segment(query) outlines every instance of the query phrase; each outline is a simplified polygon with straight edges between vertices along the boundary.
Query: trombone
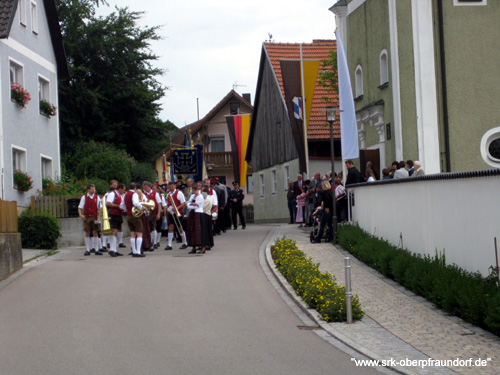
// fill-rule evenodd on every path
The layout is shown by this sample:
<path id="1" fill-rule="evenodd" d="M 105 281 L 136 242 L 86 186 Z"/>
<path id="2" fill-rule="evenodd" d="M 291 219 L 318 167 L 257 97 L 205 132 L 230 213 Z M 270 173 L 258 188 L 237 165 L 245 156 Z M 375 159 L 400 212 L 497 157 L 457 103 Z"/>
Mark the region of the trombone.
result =
<path id="1" fill-rule="evenodd" d="M 182 231 L 182 226 L 180 220 L 181 215 L 179 211 L 171 194 L 167 194 L 167 197 L 170 203 L 172 208 L 173 206 L 174 214 L 171 215 L 173 219 L 175 225 L 179 233 L 183 232 Z"/>

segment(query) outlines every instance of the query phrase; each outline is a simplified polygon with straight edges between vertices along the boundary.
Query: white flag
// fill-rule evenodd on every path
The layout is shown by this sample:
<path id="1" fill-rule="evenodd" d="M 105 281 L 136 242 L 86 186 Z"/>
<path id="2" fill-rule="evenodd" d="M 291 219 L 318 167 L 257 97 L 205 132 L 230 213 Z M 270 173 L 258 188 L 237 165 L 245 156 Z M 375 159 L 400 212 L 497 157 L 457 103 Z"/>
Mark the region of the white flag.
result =
<path id="1" fill-rule="evenodd" d="M 339 99 L 340 114 L 341 136 L 342 159 L 345 160 L 359 158 L 358 131 L 357 127 L 355 109 L 348 67 L 346 56 L 343 47 L 338 31 L 336 30 L 335 32 L 337 44 L 337 61 L 338 77 Z"/>

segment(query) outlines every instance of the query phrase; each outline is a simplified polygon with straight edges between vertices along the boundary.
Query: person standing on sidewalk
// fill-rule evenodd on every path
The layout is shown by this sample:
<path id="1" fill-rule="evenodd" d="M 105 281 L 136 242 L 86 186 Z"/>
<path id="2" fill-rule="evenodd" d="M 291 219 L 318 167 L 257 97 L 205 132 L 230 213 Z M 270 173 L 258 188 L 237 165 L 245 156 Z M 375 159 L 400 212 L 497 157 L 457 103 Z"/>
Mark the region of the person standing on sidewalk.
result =
<path id="1" fill-rule="evenodd" d="M 231 190 L 230 195 L 232 218 L 233 229 L 237 231 L 238 224 L 237 219 L 237 215 L 239 216 L 243 231 L 246 227 L 245 219 L 242 211 L 243 207 L 244 193 L 242 189 L 239 188 L 239 182 L 233 182 L 233 190 Z"/>
<path id="2" fill-rule="evenodd" d="M 326 180 L 321 183 L 322 189 L 319 194 L 322 204 L 323 208 L 323 212 L 321 218 L 319 231 L 313 242 L 314 243 L 320 243 L 323 236 L 324 232 L 325 225 L 328 225 L 329 230 L 328 235 L 326 242 L 329 242 L 333 241 L 333 212 L 334 196 L 332 190 L 331 184 Z"/>
<path id="3" fill-rule="evenodd" d="M 102 253 L 98 247 L 98 228 L 97 224 L 100 220 L 99 210 L 101 207 L 101 203 L 96 191 L 94 183 L 87 185 L 87 194 L 81 198 L 78 208 L 79 215 L 82 220 L 85 234 L 85 240 L 86 250 L 84 255 L 88 257 L 91 253 L 95 253 L 95 255 L 102 255 Z M 92 247 L 91 245 L 90 232 L 93 232 L 92 243 Z"/>
<path id="4" fill-rule="evenodd" d="M 294 224 L 296 215 L 297 208 L 296 195 L 294 189 L 294 183 L 289 181 L 288 185 L 287 200 L 288 211 L 289 209 L 290 220 L 289 224 Z"/>

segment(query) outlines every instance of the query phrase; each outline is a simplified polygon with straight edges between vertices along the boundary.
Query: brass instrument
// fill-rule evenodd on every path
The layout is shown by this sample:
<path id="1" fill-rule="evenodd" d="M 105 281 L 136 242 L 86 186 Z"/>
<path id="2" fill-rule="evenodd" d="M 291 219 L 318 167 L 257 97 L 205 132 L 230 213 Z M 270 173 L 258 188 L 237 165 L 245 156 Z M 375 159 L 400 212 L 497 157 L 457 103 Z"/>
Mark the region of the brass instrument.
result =
<path id="1" fill-rule="evenodd" d="M 106 206 L 106 200 L 104 196 L 102 199 L 102 227 L 101 234 L 105 236 L 111 235 L 115 232 L 113 231 L 115 230 L 111 229 L 110 224 L 107 207 Z"/>
<path id="2" fill-rule="evenodd" d="M 140 202 L 140 204 L 146 208 L 148 210 L 153 210 L 155 206 L 155 204 L 153 200 L 150 200 L 146 202 Z M 144 211 L 134 206 L 132 209 L 132 212 L 133 216 L 137 217 L 141 217 L 143 215 Z"/>
<path id="3" fill-rule="evenodd" d="M 172 206 L 174 210 L 174 215 L 172 215 L 175 226 L 176 226 L 179 233 L 182 233 L 182 226 L 180 220 L 181 215 L 179 211 L 171 194 L 167 194 L 168 199 Z"/>

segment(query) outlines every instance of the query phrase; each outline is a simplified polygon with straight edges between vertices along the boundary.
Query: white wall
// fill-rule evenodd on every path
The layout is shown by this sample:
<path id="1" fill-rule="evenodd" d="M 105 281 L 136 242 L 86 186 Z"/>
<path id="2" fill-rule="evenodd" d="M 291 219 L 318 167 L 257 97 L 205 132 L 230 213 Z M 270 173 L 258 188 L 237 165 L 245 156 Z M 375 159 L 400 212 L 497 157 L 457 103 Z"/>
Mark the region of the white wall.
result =
<path id="1" fill-rule="evenodd" d="M 430 176 L 426 176 L 429 180 L 416 180 L 409 179 L 401 183 L 373 183 L 351 188 L 355 196 L 353 211 L 353 220 L 367 232 L 383 238 L 397 246 L 403 240 L 403 247 L 414 253 L 434 255 L 436 251 L 445 252 L 447 265 L 453 263 L 471 272 L 478 271 L 487 276 L 489 267 L 495 264 L 494 237 L 500 245 L 500 170 L 490 173 L 497 175 L 479 177 L 479 173 L 445 174 L 439 175 L 461 178 L 430 180 Z M 466 177 L 473 175 L 477 177 Z"/>

